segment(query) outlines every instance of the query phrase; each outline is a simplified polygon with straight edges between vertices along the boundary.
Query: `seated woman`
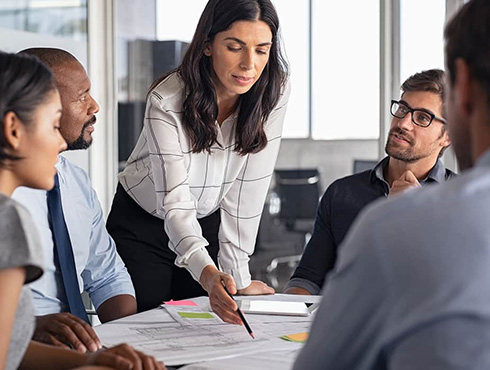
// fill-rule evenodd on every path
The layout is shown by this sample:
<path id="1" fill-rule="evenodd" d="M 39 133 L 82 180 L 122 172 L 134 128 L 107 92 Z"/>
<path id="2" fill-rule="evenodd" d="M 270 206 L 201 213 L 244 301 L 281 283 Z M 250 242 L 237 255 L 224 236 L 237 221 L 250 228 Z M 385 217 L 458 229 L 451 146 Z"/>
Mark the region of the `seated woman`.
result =
<path id="1" fill-rule="evenodd" d="M 0 258 L 0 369 L 68 369 L 88 365 L 100 365 L 105 367 L 92 367 L 99 369 L 160 369 L 164 367 L 153 358 L 146 356 L 125 344 L 88 355 L 66 349 L 49 346 L 30 340 L 35 326 L 30 290 L 25 284 L 38 279 L 42 274 L 40 241 L 27 211 L 9 197 L 17 187 L 22 186 L 48 190 L 53 187 L 56 173 L 55 165 L 60 151 L 66 149 L 66 144 L 59 131 L 59 122 L 61 114 L 61 101 L 50 71 L 34 57 L 10 54 L 0 52 L 0 236 L 2 243 Z"/>

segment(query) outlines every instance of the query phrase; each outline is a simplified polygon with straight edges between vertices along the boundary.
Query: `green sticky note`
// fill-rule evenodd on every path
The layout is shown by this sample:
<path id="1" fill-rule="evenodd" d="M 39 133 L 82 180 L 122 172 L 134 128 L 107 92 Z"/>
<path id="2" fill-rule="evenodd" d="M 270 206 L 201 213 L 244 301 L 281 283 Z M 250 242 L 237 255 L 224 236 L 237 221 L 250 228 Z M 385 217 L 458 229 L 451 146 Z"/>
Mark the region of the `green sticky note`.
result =
<path id="1" fill-rule="evenodd" d="M 199 319 L 213 319 L 214 317 L 211 313 L 203 312 L 199 313 L 191 312 L 178 312 L 178 313 L 182 318 Z"/>

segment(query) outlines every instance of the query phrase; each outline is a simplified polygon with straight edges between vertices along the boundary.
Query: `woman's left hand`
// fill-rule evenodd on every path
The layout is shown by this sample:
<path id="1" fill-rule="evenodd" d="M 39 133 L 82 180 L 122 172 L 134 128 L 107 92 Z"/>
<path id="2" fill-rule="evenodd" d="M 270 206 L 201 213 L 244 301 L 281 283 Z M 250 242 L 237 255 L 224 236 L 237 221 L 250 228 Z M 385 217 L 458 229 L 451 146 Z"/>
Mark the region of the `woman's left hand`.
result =
<path id="1" fill-rule="evenodd" d="M 258 280 L 252 280 L 251 284 L 248 287 L 241 289 L 238 290 L 238 294 L 243 295 L 261 295 L 274 294 L 275 290 L 274 289 L 263 282 Z"/>

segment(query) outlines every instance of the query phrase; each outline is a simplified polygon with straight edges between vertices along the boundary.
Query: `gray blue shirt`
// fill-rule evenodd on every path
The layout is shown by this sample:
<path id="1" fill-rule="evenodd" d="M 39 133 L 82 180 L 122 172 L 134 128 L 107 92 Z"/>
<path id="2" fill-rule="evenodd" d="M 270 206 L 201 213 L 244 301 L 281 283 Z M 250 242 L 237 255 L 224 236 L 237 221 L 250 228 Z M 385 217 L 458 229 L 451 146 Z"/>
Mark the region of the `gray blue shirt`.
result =
<path id="1" fill-rule="evenodd" d="M 135 295 L 131 279 L 121 259 L 117 253 L 114 242 L 107 232 L 102 210 L 95 191 L 91 186 L 90 180 L 86 172 L 82 169 L 60 156 L 57 164 L 64 215 L 73 249 L 80 291 L 87 291 L 96 309 L 106 300 L 115 296 L 124 294 Z M 33 295 L 36 315 L 43 315 L 67 311 L 66 300 L 60 274 L 54 263 L 54 248 L 51 230 L 48 223 L 47 191 L 24 188 L 19 188 L 14 193 L 13 198 L 22 203 L 32 215 L 41 238 L 43 248 L 45 272 L 42 278 L 30 285 Z"/>
<path id="2" fill-rule="evenodd" d="M 439 186 L 413 190 L 396 198 L 376 202 L 362 211 L 340 248 L 337 265 L 327 277 L 327 283 L 323 291 L 324 297 L 312 326 L 309 340 L 297 358 L 294 369 L 466 369 L 490 369 L 490 150 L 481 157 L 475 168 Z"/>
<path id="3" fill-rule="evenodd" d="M 32 221 L 27 211 L 18 203 L 0 193 L 0 243 L 1 247 L 0 260 L 0 271 L 15 268 L 25 268 L 26 275 L 25 284 L 29 283 L 39 278 L 42 274 L 42 249 Z M 32 336 L 35 324 L 30 289 L 25 285 L 22 289 L 19 299 L 8 351 L 6 369 L 11 370 L 17 369 L 23 357 Z"/>

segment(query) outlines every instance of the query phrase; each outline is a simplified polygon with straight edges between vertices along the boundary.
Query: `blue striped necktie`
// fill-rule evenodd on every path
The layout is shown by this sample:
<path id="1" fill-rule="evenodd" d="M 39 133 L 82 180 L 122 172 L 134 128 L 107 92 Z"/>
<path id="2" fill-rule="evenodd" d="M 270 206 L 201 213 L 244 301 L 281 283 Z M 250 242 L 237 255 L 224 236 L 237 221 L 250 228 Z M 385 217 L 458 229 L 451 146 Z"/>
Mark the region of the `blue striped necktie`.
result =
<path id="1" fill-rule="evenodd" d="M 70 239 L 63 212 L 60 189 L 59 185 L 58 174 L 56 174 L 54 188 L 48 192 L 47 199 L 49 222 L 53 237 L 55 266 L 57 262 L 60 269 L 68 306 L 71 313 L 89 323 L 88 317 L 80 294 L 72 246 Z"/>

